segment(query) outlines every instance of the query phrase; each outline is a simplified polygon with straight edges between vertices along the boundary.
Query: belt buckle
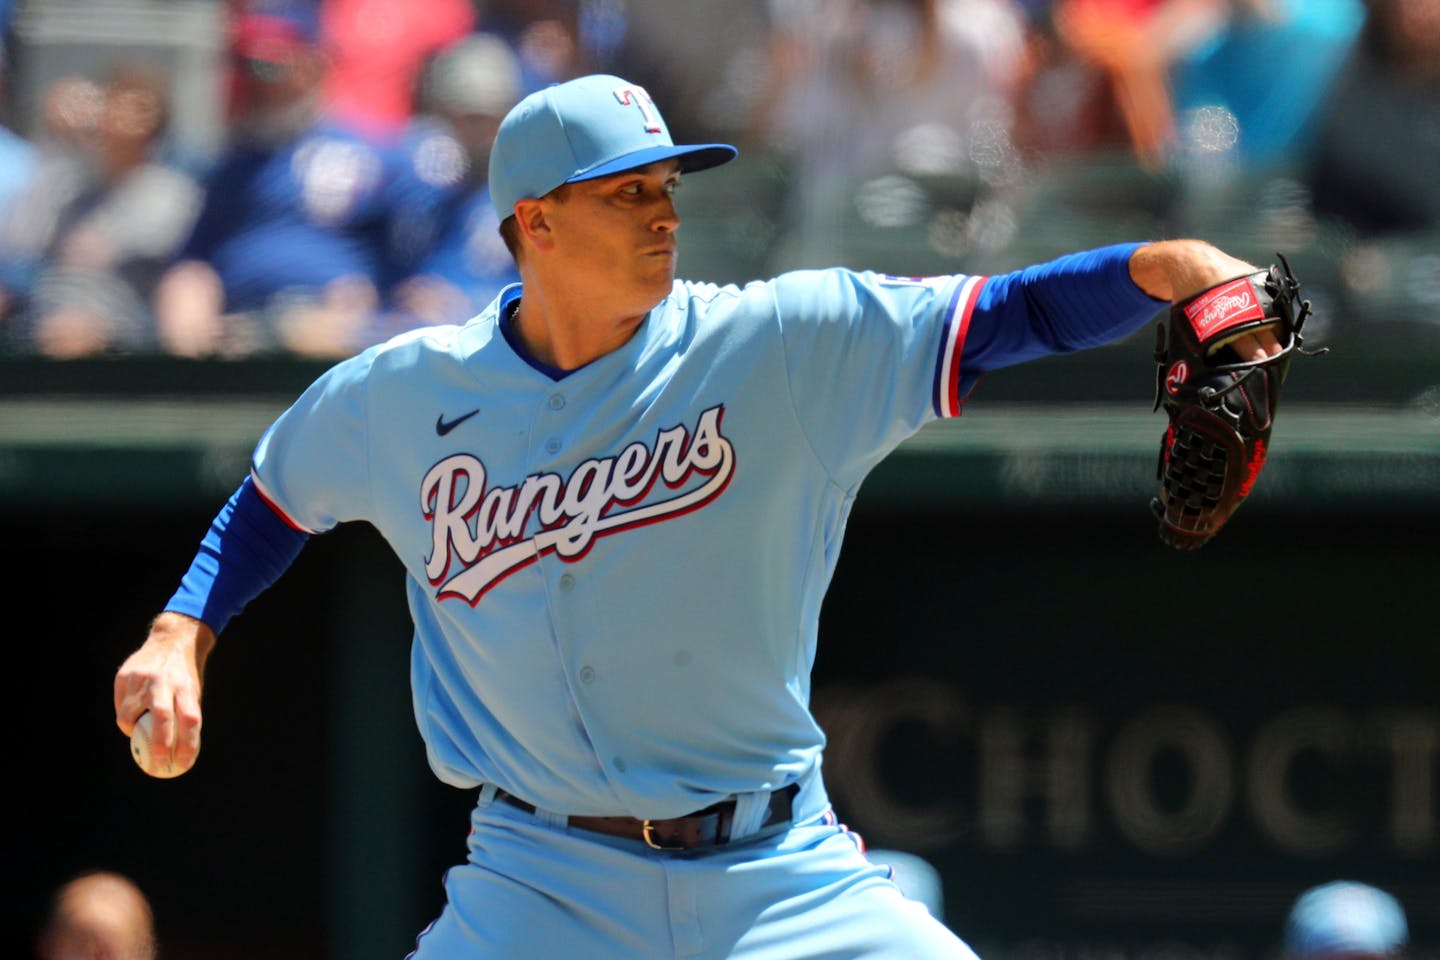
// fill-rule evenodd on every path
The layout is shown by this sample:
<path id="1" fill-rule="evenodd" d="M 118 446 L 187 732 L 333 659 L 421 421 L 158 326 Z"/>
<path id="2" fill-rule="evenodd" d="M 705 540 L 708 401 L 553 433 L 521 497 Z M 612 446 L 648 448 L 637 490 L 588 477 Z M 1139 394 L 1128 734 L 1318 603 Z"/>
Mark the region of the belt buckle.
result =
<path id="1" fill-rule="evenodd" d="M 645 819 L 642 824 L 642 836 L 646 845 L 653 849 L 665 851 L 670 851 L 688 849 L 683 845 L 666 845 L 656 842 L 653 835 L 653 825 L 651 819 Z"/>

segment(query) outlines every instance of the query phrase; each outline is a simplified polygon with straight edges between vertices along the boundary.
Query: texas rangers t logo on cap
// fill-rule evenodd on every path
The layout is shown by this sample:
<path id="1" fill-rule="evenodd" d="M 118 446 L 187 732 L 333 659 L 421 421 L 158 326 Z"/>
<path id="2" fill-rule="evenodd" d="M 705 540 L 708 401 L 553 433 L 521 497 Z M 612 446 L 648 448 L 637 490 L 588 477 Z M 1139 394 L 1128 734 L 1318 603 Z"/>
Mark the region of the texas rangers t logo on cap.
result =
<path id="1" fill-rule="evenodd" d="M 638 106 L 644 118 L 645 124 L 644 128 L 647 133 L 659 133 L 664 130 L 658 116 L 654 111 L 653 101 L 646 90 L 638 85 L 626 84 L 615 89 L 614 94 L 617 100 L 624 105 L 634 104 Z"/>

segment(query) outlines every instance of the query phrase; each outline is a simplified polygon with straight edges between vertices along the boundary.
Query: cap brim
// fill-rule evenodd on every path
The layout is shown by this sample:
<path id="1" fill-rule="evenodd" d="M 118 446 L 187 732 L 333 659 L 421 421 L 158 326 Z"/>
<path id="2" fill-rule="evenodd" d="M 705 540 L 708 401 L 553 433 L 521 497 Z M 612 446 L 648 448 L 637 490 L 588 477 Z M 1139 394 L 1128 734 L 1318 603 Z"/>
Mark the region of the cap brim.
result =
<path id="1" fill-rule="evenodd" d="M 665 160 L 675 158 L 679 159 L 681 172 L 688 173 L 706 169 L 721 165 L 735 158 L 739 152 L 735 147 L 725 144 L 704 144 L 700 145 L 665 145 L 642 149 L 607 162 L 569 178 L 565 182 L 570 183 L 586 181 L 634 169 Z"/>

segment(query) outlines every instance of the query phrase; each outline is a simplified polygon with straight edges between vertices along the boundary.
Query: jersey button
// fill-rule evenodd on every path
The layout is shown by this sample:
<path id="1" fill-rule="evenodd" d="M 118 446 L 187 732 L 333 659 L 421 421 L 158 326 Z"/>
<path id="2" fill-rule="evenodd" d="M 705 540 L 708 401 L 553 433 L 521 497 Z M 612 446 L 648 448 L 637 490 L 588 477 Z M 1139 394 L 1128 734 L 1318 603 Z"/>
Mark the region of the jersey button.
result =
<path id="1" fill-rule="evenodd" d="M 557 453 L 561 447 L 561 443 L 559 439 L 551 436 L 546 442 L 545 445 L 546 450 L 550 453 Z"/>
<path id="2" fill-rule="evenodd" d="M 565 405 L 565 400 L 563 396 L 559 394 L 554 394 L 549 397 L 547 403 L 549 409 L 556 411 L 562 409 Z"/>
<path id="3" fill-rule="evenodd" d="M 575 582 L 575 578 L 572 574 L 566 573 L 561 576 L 559 580 L 559 585 L 562 590 L 567 591 L 573 589 Z"/>
<path id="4" fill-rule="evenodd" d="M 578 675 L 582 683 L 589 684 L 593 682 L 595 678 L 595 670 L 590 666 L 587 665 L 580 668 Z"/>
<path id="5" fill-rule="evenodd" d="M 626 771 L 627 767 L 625 760 L 619 756 L 612 759 L 612 764 L 615 770 L 622 773 Z"/>

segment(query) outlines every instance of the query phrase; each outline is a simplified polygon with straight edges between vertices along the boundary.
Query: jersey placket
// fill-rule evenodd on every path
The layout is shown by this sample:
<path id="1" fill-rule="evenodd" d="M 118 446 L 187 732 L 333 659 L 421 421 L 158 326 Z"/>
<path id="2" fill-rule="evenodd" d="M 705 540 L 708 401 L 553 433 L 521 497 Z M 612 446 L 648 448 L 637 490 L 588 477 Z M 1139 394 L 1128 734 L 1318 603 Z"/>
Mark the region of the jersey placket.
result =
<path id="1" fill-rule="evenodd" d="M 593 664 L 583 662 L 577 654 L 576 632 L 590 619 L 581 608 L 585 605 L 584 572 L 580 564 L 568 562 L 559 548 L 543 552 L 536 561 L 545 584 L 551 631 L 557 659 L 564 672 L 574 711 L 599 767 L 609 781 L 625 773 L 625 759 L 607 750 L 602 731 L 597 730 L 591 716 L 591 696 L 596 684 L 605 682 L 605 678 Z M 575 409 L 571 403 L 571 390 L 563 383 L 554 385 L 541 400 L 533 419 L 531 472 L 547 472 L 558 476 L 563 488 L 575 481 L 575 472 L 585 457 L 569 454 L 570 425 Z M 560 525 L 570 522 L 567 516 Z"/>

